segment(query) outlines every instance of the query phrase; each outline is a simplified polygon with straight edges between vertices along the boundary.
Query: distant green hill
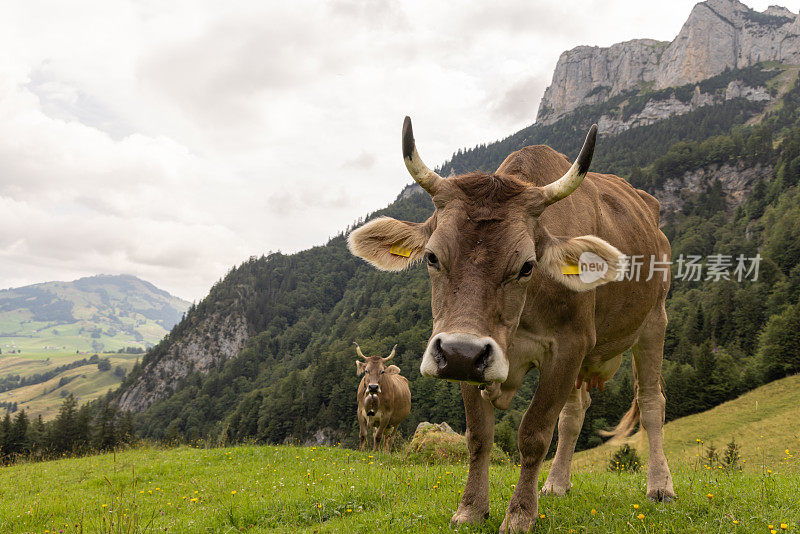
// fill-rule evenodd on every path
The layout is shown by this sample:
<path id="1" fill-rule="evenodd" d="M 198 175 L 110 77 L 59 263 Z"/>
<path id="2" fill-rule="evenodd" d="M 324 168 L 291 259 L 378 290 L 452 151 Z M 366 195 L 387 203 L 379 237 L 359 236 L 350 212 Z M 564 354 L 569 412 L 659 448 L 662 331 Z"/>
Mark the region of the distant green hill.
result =
<path id="1" fill-rule="evenodd" d="M 189 303 L 171 295 L 150 283 L 129 275 L 99 275 L 68 282 L 49 282 L 0 291 L 0 348 L 4 355 L 20 350 L 24 354 L 32 352 L 89 352 L 116 351 L 125 347 L 138 347 L 145 349 L 157 343 L 178 322 L 189 307 Z"/>

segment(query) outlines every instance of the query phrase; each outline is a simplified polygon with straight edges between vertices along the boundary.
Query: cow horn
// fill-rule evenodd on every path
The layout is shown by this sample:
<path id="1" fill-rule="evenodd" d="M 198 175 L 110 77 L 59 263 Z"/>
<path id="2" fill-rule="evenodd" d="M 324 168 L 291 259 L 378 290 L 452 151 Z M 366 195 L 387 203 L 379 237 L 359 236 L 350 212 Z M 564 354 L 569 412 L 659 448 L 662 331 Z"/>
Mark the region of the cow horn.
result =
<path id="1" fill-rule="evenodd" d="M 404 120 L 402 135 L 402 147 L 404 162 L 409 172 L 416 182 L 427 192 L 432 196 L 437 192 L 438 185 L 443 178 L 433 171 L 428 168 L 422 161 L 417 151 L 413 135 L 412 123 L 410 117 L 406 116 Z"/>
<path id="2" fill-rule="evenodd" d="M 583 146 L 578 157 L 566 174 L 556 181 L 544 187 L 543 188 L 546 204 L 551 204 L 568 196 L 581 184 L 588 171 L 593 155 L 598 127 L 595 123 L 589 130 Z"/>
<path id="3" fill-rule="evenodd" d="M 354 342 L 355 346 L 356 344 L 356 349 L 359 356 L 365 359 L 367 359 L 367 358 L 363 353 L 360 348 L 360 347 L 357 342 Z"/>
<path id="4" fill-rule="evenodd" d="M 390 354 L 384 361 L 387 361 L 394 357 L 396 351 L 397 345 L 396 343 Z"/>

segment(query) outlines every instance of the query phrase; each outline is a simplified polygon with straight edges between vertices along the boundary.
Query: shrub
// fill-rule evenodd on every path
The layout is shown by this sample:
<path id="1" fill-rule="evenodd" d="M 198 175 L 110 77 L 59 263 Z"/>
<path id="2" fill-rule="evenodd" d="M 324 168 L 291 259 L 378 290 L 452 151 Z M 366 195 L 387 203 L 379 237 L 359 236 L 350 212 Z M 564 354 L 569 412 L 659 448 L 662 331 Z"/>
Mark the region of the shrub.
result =
<path id="1" fill-rule="evenodd" d="M 709 444 L 704 453 L 703 462 L 706 467 L 713 468 L 716 463 L 719 463 L 719 454 L 716 448 L 713 444 Z"/>
<path id="2" fill-rule="evenodd" d="M 730 471 L 739 470 L 741 471 L 740 459 L 741 457 L 739 445 L 734 440 L 733 436 L 731 440 L 727 445 L 722 457 L 721 463 L 724 468 Z"/>
<path id="3" fill-rule="evenodd" d="M 641 461 L 635 448 L 631 447 L 628 444 L 624 444 L 614 453 L 609 462 L 609 470 L 613 472 L 637 472 L 641 467 Z"/>

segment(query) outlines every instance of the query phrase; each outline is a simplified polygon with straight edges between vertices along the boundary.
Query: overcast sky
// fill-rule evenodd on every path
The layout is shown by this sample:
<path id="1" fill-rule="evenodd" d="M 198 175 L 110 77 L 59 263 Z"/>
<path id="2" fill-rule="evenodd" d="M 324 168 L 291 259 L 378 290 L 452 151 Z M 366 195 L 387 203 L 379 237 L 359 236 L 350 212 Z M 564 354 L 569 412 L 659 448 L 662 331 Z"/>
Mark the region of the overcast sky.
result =
<path id="1" fill-rule="evenodd" d="M 420 154 L 432 168 L 461 148 L 501 138 L 534 121 L 539 102 L 561 51 L 583 44 L 604 46 L 634 38 L 674 39 L 695 1 L 539 0 L 430 2 L 402 0 L 166 2 L 159 0 L 76 2 L 28 1 L 4 2 L 0 10 L 0 229 L 0 288 L 99 274 L 131 273 L 188 300 L 199 300 L 230 267 L 252 256 L 278 250 L 289 253 L 322 243 L 362 215 L 387 205 L 410 180 L 399 153 L 402 117 L 412 115 Z M 760 11 L 778 0 L 745 2 Z M 796 13 L 798 1 L 783 3 Z"/>

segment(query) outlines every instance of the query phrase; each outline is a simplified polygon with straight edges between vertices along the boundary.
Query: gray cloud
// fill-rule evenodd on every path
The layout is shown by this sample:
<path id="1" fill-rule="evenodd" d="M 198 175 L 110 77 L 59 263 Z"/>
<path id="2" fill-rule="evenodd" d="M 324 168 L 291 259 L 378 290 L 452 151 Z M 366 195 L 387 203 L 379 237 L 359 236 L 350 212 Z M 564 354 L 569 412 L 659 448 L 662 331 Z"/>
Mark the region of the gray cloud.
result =
<path id="1" fill-rule="evenodd" d="M 493 100 L 489 101 L 489 106 L 494 116 L 505 123 L 517 124 L 521 122 L 529 123 L 534 121 L 538 110 L 538 106 L 545 88 L 546 84 L 541 77 L 532 77 L 515 83 L 506 89 Z"/>
<path id="2" fill-rule="evenodd" d="M 344 162 L 340 168 L 347 170 L 356 170 L 367 171 L 373 169 L 377 163 L 377 159 L 374 154 L 367 153 L 362 151 L 358 156 Z"/>

